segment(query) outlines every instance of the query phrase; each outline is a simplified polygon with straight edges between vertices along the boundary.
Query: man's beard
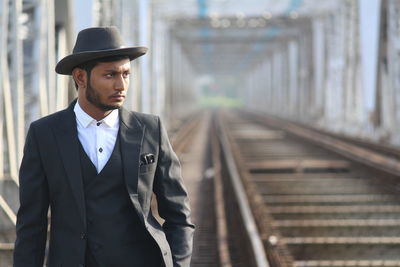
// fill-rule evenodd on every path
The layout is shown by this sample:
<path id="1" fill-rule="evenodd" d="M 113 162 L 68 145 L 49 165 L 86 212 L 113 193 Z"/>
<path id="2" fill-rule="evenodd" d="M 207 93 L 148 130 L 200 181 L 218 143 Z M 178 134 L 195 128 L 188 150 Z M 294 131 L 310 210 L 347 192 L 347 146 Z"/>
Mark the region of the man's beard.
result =
<path id="1" fill-rule="evenodd" d="M 86 92 L 86 99 L 92 104 L 103 111 L 110 111 L 116 109 L 117 109 L 121 106 L 117 105 L 108 105 L 101 102 L 100 97 L 100 96 L 96 91 L 91 85 L 90 82 L 88 82 Z"/>

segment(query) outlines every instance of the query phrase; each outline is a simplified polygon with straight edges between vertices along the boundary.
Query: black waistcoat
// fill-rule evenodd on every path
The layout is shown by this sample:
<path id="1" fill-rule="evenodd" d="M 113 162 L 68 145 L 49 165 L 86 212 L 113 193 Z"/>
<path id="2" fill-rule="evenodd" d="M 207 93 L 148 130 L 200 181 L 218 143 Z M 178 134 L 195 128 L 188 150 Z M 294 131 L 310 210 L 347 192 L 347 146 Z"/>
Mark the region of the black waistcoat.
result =
<path id="1" fill-rule="evenodd" d="M 124 179 L 122 160 L 120 150 L 119 135 L 114 148 L 109 160 L 99 174 L 80 144 L 80 156 L 84 188 L 87 220 L 87 234 L 88 248 L 94 256 L 101 266 L 160 266 L 160 250 L 139 219 L 130 200 Z"/>

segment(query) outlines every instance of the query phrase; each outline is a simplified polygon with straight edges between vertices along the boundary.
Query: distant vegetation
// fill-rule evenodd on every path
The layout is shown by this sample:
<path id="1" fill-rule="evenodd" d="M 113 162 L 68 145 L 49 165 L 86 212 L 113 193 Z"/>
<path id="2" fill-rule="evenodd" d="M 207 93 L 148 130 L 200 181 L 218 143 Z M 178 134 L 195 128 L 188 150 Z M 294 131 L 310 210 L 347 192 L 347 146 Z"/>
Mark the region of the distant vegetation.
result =
<path id="1" fill-rule="evenodd" d="M 218 106 L 227 107 L 241 107 L 243 106 L 242 99 L 223 97 L 225 96 L 203 96 L 200 100 L 200 102 L 201 106 L 208 107 L 214 107 Z"/>

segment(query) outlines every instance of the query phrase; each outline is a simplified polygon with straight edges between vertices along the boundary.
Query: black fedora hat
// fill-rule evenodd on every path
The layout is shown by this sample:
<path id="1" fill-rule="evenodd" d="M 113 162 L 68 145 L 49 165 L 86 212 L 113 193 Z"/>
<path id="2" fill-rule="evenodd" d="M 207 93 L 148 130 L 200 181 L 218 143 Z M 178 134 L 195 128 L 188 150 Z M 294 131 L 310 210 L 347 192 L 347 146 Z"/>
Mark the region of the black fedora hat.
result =
<path id="1" fill-rule="evenodd" d="M 71 75 L 73 69 L 77 66 L 81 64 L 92 60 L 110 56 L 128 56 L 131 61 L 145 54 L 149 50 L 145 47 L 123 47 L 119 31 L 116 27 L 112 26 L 110 27 L 94 27 L 85 29 L 79 32 L 77 38 L 72 54 L 65 57 L 58 62 L 55 68 L 55 71 L 60 74 Z"/>

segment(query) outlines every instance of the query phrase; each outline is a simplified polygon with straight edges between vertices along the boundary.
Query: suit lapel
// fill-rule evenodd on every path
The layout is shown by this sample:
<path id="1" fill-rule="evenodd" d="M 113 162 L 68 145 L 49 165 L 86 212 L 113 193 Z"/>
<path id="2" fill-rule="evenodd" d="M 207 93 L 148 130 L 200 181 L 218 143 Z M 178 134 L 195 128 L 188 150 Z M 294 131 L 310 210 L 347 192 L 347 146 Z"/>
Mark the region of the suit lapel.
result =
<path id="1" fill-rule="evenodd" d="M 135 116 L 123 108 L 120 108 L 120 132 L 121 152 L 123 161 L 124 175 L 128 191 L 130 195 L 134 194 L 138 194 L 138 178 L 139 170 L 140 154 L 141 148 L 145 127 L 137 120 Z"/>
<path id="2" fill-rule="evenodd" d="M 56 127 L 56 138 L 63 164 L 77 204 L 80 214 L 85 226 L 86 224 L 86 216 L 84 194 L 83 184 L 79 154 L 79 142 L 77 134 L 77 129 L 75 115 L 73 109 L 76 102 L 75 100 L 69 107 L 68 109 L 60 113 L 58 127 Z"/>
<path id="3" fill-rule="evenodd" d="M 134 115 L 123 108 L 120 108 L 120 133 L 121 151 L 123 166 L 124 173 L 124 177 L 128 192 L 132 203 L 140 220 L 144 223 L 143 211 L 139 202 L 138 187 L 140 154 L 142 145 L 145 128 L 145 126 L 140 123 Z"/>

